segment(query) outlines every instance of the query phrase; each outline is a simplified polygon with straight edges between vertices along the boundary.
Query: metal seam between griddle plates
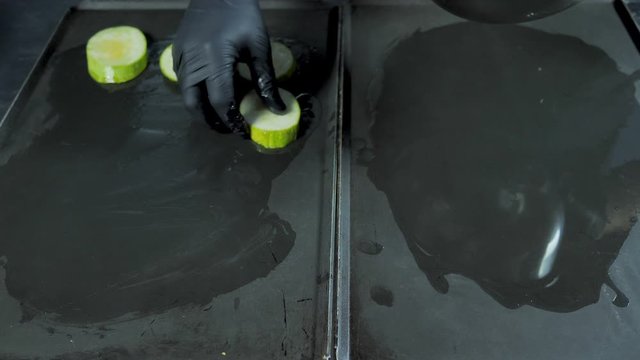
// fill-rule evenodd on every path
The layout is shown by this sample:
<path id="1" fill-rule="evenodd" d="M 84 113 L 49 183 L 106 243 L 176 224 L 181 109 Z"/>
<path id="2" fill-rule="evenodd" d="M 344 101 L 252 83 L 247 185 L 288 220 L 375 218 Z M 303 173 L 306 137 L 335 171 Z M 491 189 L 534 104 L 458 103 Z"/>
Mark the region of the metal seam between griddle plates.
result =
<path id="1" fill-rule="evenodd" d="M 351 341 L 350 330 L 350 275 L 351 271 L 350 258 L 350 232 L 351 228 L 350 223 L 350 186 L 351 164 L 350 139 L 350 128 L 348 122 L 345 122 L 345 99 L 346 94 L 344 74 L 345 66 L 345 52 L 347 48 L 344 43 L 349 40 L 349 35 L 344 33 L 345 29 L 350 29 L 350 18 L 351 8 L 344 5 L 341 9 L 341 20 L 339 24 L 339 44 L 340 48 L 339 65 L 338 117 L 337 142 L 337 159 L 338 163 L 337 182 L 337 203 L 338 207 L 337 220 L 337 272 L 336 317 L 337 333 L 335 354 L 337 360 L 350 360 L 350 345 Z"/>
<path id="2" fill-rule="evenodd" d="M 350 350 L 350 264 L 349 219 L 350 215 L 349 202 L 349 189 L 350 159 L 346 141 L 348 134 L 344 125 L 344 33 L 345 7 L 340 6 L 337 34 L 338 52 L 337 62 L 338 86 L 336 117 L 335 144 L 334 158 L 332 164 L 333 176 L 333 185 L 331 219 L 331 244 L 329 264 L 331 273 L 328 280 L 327 336 L 323 355 L 323 359 L 349 360 Z"/>
<path id="3" fill-rule="evenodd" d="M 331 201 L 331 234 L 329 254 L 329 274 L 327 282 L 327 317 L 325 326 L 326 330 L 326 337 L 324 340 L 324 347 L 322 355 L 322 360 L 328 360 L 333 358 L 335 338 L 335 333 L 336 325 L 333 319 L 338 317 L 334 315 L 334 311 L 337 313 L 335 304 L 337 303 L 336 298 L 337 288 L 334 292 L 335 284 L 336 265 L 337 231 L 337 222 L 338 174 L 338 160 L 339 154 L 334 150 L 334 156 L 332 160 L 332 166 L 331 170 L 333 174 Z M 337 140 L 338 135 L 336 134 L 335 146 L 339 149 L 339 140 Z"/>

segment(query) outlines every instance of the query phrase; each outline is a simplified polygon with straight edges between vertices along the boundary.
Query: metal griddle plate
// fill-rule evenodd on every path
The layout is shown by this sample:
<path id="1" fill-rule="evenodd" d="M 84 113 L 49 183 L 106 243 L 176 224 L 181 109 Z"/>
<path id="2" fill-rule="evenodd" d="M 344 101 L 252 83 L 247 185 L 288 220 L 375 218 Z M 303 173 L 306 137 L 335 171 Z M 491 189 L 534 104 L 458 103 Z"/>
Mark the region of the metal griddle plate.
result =
<path id="1" fill-rule="evenodd" d="M 635 359 L 640 349 L 640 227 L 636 224 L 640 205 L 640 110 L 638 86 L 640 57 L 612 3 L 605 1 L 587 1 L 556 16 L 522 25 L 482 25 L 464 22 L 434 6 L 355 6 L 350 16 L 351 29 L 348 67 L 351 71 L 352 123 L 351 239 L 353 246 L 353 348 L 357 359 Z"/>
<path id="2" fill-rule="evenodd" d="M 338 96 L 337 54 L 339 11 L 317 6 L 294 9 L 284 7 L 264 11 L 271 36 L 289 39 L 301 65 L 298 81 L 290 84 L 297 93 L 309 92 L 305 119 L 310 121 L 303 137 L 287 150 L 277 154 L 261 154 L 250 141 L 210 130 L 203 121 L 193 121 L 184 108 L 177 87 L 163 79 L 157 64 L 159 53 L 170 41 L 182 16 L 182 10 L 124 9 L 74 9 L 67 15 L 0 129 L 0 322 L 0 358 L 135 359 L 231 358 L 236 359 L 316 358 L 324 355 L 331 330 L 327 322 L 331 243 L 336 111 Z M 144 30 L 150 41 L 150 66 L 138 79 L 120 86 L 99 86 L 87 76 L 83 44 L 99 29 L 126 23 Z"/>

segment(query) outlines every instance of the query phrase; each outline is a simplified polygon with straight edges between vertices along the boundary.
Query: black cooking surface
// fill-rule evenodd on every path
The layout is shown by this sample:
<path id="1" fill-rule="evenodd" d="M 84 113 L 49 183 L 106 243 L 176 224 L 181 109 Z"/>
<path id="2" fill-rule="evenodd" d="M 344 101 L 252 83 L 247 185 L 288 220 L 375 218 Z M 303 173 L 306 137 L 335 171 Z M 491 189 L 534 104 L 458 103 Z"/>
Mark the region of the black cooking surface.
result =
<path id="1" fill-rule="evenodd" d="M 291 352 L 308 359 L 314 356 L 315 335 L 323 336 L 325 313 L 316 311 L 325 307 L 323 275 L 328 255 L 321 243 L 328 240 L 328 219 L 323 219 L 326 186 L 324 169 L 333 148 L 326 148 L 328 125 L 335 107 L 335 91 L 329 78 L 333 50 L 327 49 L 331 25 L 328 10 L 276 10 L 265 13 L 273 36 L 289 41 L 301 67 L 289 89 L 302 96 L 304 131 L 295 143 L 279 153 L 263 153 L 250 140 L 210 129 L 205 121 L 194 119 L 184 108 L 179 90 L 161 76 L 157 63 L 161 51 L 168 45 L 181 17 L 181 11 L 75 11 L 68 17 L 44 64 L 0 132 L 0 252 L 2 267 L 0 358 L 93 358 L 117 353 L 118 358 L 196 358 L 224 356 L 228 358 L 279 358 Z M 118 86 L 99 86 L 87 75 L 84 43 L 96 30 L 120 24 L 136 25 L 148 35 L 150 46 L 150 66 L 137 80 Z M 238 83 L 239 92 L 250 90 L 248 84 Z M 299 36 L 300 27 L 314 30 Z"/>
<path id="2" fill-rule="evenodd" d="M 401 8 L 365 6 L 354 9 L 351 50 L 353 155 L 356 163 L 352 173 L 352 238 L 355 264 L 353 270 L 354 354 L 360 359 L 576 359 L 633 358 L 640 348 L 636 340 L 640 325 L 638 299 L 640 236 L 635 226 L 640 208 L 640 108 L 636 88 L 640 58 L 611 3 L 586 3 L 557 16 L 525 25 L 484 25 L 461 21 L 432 6 Z"/>
<path id="3" fill-rule="evenodd" d="M 349 186 L 352 194 L 350 216 L 337 214 L 351 230 L 352 259 L 351 276 L 352 353 L 356 359 L 634 359 L 638 351 L 640 234 L 636 225 L 640 206 L 640 102 L 636 91 L 640 57 L 613 6 L 605 0 L 588 1 L 557 16 L 520 25 L 483 25 L 465 22 L 434 5 L 359 6 L 343 8 L 351 17 L 345 24 L 349 94 L 345 98 L 353 161 Z M 333 189 L 333 155 L 339 79 L 331 71 L 336 50 L 337 12 L 305 6 L 265 11 L 270 34 L 292 46 L 301 63 L 309 65 L 288 87 L 299 95 L 306 110 L 303 136 L 283 153 L 267 154 L 240 138 L 213 131 L 183 110 L 178 89 L 161 77 L 156 61 L 160 51 L 169 43 L 182 14 L 178 11 L 75 11 L 67 21 L 0 130 L 0 359 L 157 359 L 208 358 L 243 359 L 318 358 L 323 355 L 327 330 L 327 306 Z M 86 76 L 83 45 L 94 31 L 120 23 L 141 27 L 149 37 L 151 64 L 140 78 L 123 86 L 99 86 Z M 19 31 L 18 42 L 30 38 L 28 31 Z M 249 88 L 239 80 L 240 95 Z"/>

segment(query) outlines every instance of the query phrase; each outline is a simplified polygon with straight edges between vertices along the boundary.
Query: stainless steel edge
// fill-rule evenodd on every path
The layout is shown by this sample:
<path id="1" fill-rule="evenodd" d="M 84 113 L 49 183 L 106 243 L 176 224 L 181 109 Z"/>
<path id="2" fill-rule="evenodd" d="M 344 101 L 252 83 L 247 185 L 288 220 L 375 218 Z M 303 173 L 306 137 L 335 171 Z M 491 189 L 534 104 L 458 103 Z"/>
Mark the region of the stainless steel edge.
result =
<path id="1" fill-rule="evenodd" d="M 61 30 L 68 17 L 74 10 L 74 8 L 69 8 L 55 25 L 54 30 L 51 35 L 47 40 L 44 47 L 38 56 L 35 62 L 7 109 L 4 115 L 0 119 L 0 142 L 2 139 L 2 135 L 1 130 L 6 121 L 18 107 L 18 103 L 23 97 L 29 87 L 36 77 L 37 72 L 42 71 L 45 63 L 50 55 L 50 45 L 56 41 L 61 34 Z"/>
<path id="2" fill-rule="evenodd" d="M 81 10 L 179 10 L 186 9 L 189 4 L 189 0 L 154 0 L 150 1 L 138 0 L 83 0 L 76 7 Z M 326 9 L 330 3 L 313 0 L 263 0 L 259 2 L 262 9 Z"/>
<path id="3" fill-rule="evenodd" d="M 331 218 L 331 232 L 329 250 L 329 265 L 328 263 L 329 272 L 327 282 L 327 313 L 325 325 L 326 332 L 323 340 L 322 359 L 328 360 L 333 359 L 335 335 L 335 327 L 334 318 L 336 298 L 335 297 L 335 278 L 336 258 L 336 249 L 337 235 L 336 230 L 337 208 L 336 204 L 337 196 L 337 176 L 334 175 L 331 182 L 332 186 L 330 220 Z M 331 173 L 336 175 L 338 167 L 337 154 L 334 150 L 331 167 Z"/>
<path id="4" fill-rule="evenodd" d="M 640 52 L 640 26 L 637 19 L 629 6 L 630 1 L 624 0 L 613 0 L 613 5 L 617 13 L 625 27 L 632 41 L 638 50 Z"/>
<path id="5" fill-rule="evenodd" d="M 82 0 L 75 6 L 80 10 L 177 10 L 184 9 L 188 6 L 189 2 L 188 0 L 159 0 L 147 1 L 133 0 L 129 1 L 121 0 Z"/>

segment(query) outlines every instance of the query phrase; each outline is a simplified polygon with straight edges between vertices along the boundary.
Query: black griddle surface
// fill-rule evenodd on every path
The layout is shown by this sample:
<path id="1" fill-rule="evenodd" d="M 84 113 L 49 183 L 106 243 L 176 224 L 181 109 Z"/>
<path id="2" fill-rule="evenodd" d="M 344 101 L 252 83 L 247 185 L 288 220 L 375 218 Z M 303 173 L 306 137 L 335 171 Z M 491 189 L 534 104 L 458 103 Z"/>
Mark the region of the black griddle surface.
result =
<path id="1" fill-rule="evenodd" d="M 314 53 L 300 56 L 316 69 L 311 88 L 292 83 L 296 94 L 309 90 L 305 134 L 284 151 L 269 155 L 239 136 L 214 131 L 201 119 L 195 119 L 185 110 L 177 86 L 162 78 L 157 63 L 160 52 L 168 45 L 182 15 L 181 11 L 157 10 L 103 11 L 75 10 L 67 17 L 44 62 L 2 127 L 0 135 L 0 253 L 2 266 L 0 358 L 31 358 L 54 357 L 81 359 L 118 354 L 116 358 L 201 358 L 228 354 L 229 358 L 279 358 L 289 351 L 310 358 L 314 353 L 316 329 L 321 337 L 324 312 L 316 313 L 324 306 L 322 275 L 327 254 L 321 244 L 328 223 L 323 219 L 325 167 L 333 149 L 326 149 L 328 125 L 335 93 L 328 78 L 332 55 L 327 49 L 330 23 L 328 10 L 275 10 L 265 12 L 273 36 L 293 39 Z M 149 66 L 139 78 L 119 86 L 96 85 L 87 74 L 84 43 L 98 29 L 121 24 L 139 27 L 149 38 Z M 298 37 L 298 27 L 314 30 Z"/>
<path id="2" fill-rule="evenodd" d="M 353 249 L 353 353 L 356 359 L 593 359 L 634 358 L 640 348 L 636 338 L 640 327 L 640 234 L 636 225 L 640 208 L 640 106 L 636 89 L 640 57 L 610 2 L 587 2 L 555 17 L 521 25 L 484 25 L 462 21 L 433 6 L 395 7 L 360 6 L 353 11 L 351 40 L 353 157 L 351 230 Z"/>

